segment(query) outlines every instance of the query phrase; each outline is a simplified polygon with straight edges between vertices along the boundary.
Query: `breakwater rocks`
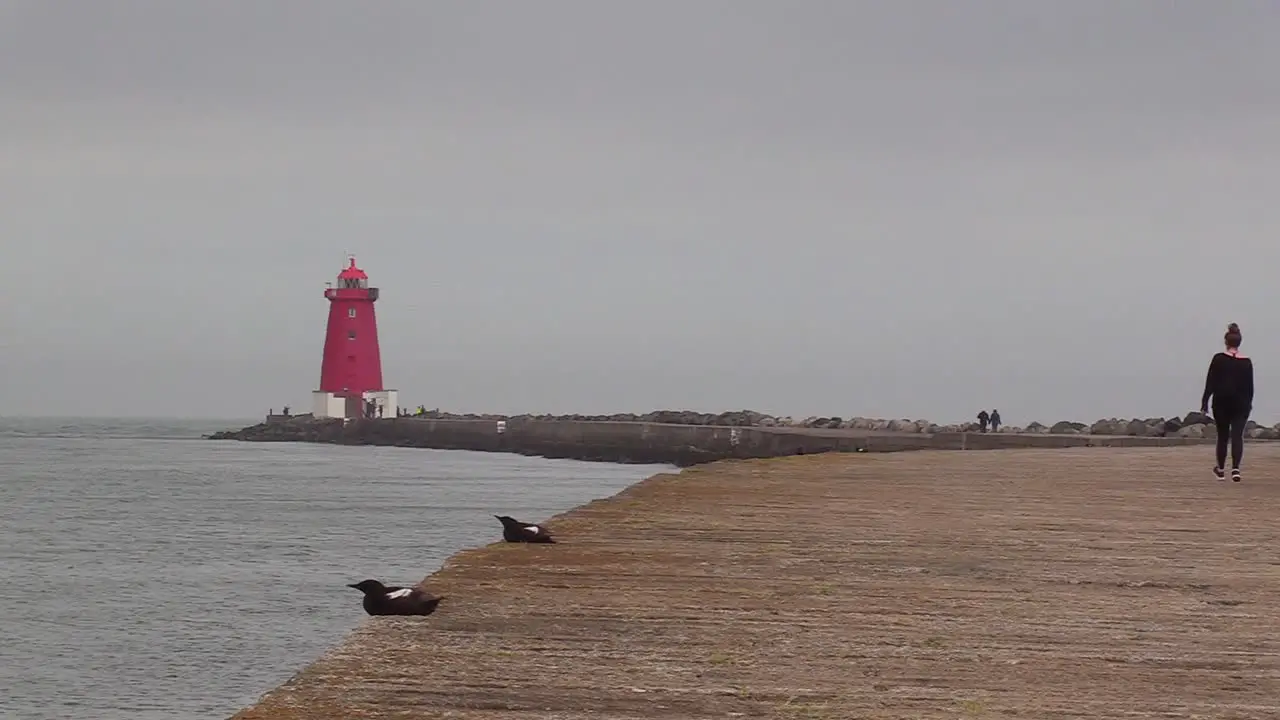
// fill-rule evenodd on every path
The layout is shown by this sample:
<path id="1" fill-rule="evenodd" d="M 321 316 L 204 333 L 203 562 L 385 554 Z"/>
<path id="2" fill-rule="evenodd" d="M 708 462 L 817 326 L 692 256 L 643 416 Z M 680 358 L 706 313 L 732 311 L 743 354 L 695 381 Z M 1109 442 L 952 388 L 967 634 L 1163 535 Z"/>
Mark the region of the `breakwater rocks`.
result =
<path id="1" fill-rule="evenodd" d="M 605 415 L 538 415 L 462 414 L 431 410 L 410 417 L 421 419 L 471 421 L 614 422 L 735 427 L 831 429 L 862 431 L 932 434 L 980 431 L 978 423 L 939 424 L 926 420 L 868 418 L 864 417 L 816 416 L 798 419 L 746 410 L 717 413 L 701 413 L 692 411 L 662 410 L 639 414 L 628 413 Z M 1198 412 L 1191 412 L 1183 416 L 1130 419 L 1108 418 L 1089 423 L 1064 421 L 1048 424 L 1033 422 L 1025 426 L 1001 426 L 1000 433 L 1156 437 L 1175 436 L 1193 438 L 1214 436 L 1211 417 Z M 1250 420 L 1245 436 L 1255 439 L 1280 439 L 1280 423 L 1270 427 Z"/>
<path id="2" fill-rule="evenodd" d="M 270 421 L 239 430 L 216 433 L 209 438 L 259 442 L 300 442 L 411 447 L 511 453 L 602 462 L 691 465 L 731 458 L 757 458 L 829 452 L 884 452 L 931 449 L 1056 448 L 1099 445 L 1114 446 L 1195 444 L 1214 434 L 1198 414 L 1179 419 L 1103 420 L 1088 426 L 1080 423 L 1033 424 L 1030 428 L 1001 428 L 999 433 L 973 433 L 968 426 L 941 426 L 923 421 L 819 418 L 783 425 L 770 416 L 745 412 L 706 416 L 694 413 L 650 414 L 642 416 L 609 416 L 605 419 L 592 419 L 588 416 L 419 416 L 361 420 L 315 419 L 309 416 L 271 417 Z M 669 421 L 676 418 L 717 421 L 727 416 L 739 424 L 702 424 Z M 1280 437 L 1278 429 L 1258 427 L 1249 431 L 1252 438 Z M 630 420 L 626 417 L 666 419 Z"/>
<path id="3" fill-rule="evenodd" d="M 1198 412 L 1192 412 L 1183 417 L 1134 419 L 1101 419 L 1089 425 L 1082 423 L 1063 421 L 1047 426 L 1033 422 L 1025 428 L 1012 428 L 1007 430 L 1013 432 L 1062 434 L 1067 435 L 1076 434 L 1142 437 L 1164 437 L 1205 438 L 1214 437 L 1216 433 L 1211 417 Z M 1266 426 L 1252 420 L 1247 423 L 1245 435 L 1251 439 L 1272 440 L 1280 439 L 1280 423 L 1273 426 Z"/>

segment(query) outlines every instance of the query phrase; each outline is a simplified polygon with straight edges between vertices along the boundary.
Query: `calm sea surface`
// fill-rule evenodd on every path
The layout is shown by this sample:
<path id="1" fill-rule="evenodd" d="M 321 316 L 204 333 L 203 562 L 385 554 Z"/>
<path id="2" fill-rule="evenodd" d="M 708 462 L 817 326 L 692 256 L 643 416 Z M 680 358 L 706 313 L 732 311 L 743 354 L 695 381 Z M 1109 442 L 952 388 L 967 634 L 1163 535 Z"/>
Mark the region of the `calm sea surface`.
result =
<path id="1" fill-rule="evenodd" d="M 28 420 L 0 419 L 0 718 L 191 719 L 226 718 L 315 659 L 364 619 L 359 593 L 344 586 L 367 577 L 411 585 L 435 570 L 452 553 L 501 538 L 495 513 L 537 520 L 617 491 L 664 468 L 660 466 L 623 466 L 468 452 L 200 440 L 200 435 L 251 421 Z"/>

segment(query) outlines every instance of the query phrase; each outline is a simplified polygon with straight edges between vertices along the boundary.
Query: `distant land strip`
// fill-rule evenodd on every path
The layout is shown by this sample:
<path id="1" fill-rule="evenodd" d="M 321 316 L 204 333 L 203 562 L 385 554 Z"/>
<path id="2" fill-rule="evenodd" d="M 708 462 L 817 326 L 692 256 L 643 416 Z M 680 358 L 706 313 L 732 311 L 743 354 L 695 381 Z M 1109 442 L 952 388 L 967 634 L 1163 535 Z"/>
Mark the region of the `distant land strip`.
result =
<path id="1" fill-rule="evenodd" d="M 308 415 L 271 415 L 263 422 L 243 429 L 213 433 L 208 439 L 256 442 L 296 442 L 407 447 L 513 453 L 535 456 L 618 463 L 669 464 L 684 467 L 725 459 L 774 457 L 831 452 L 887 452 L 934 449 L 959 450 L 1101 446 L 1151 446 L 1203 444 L 1215 436 L 1211 418 L 1197 412 L 1174 418 L 1102 419 L 1090 424 L 1062 420 L 1051 425 L 1035 422 L 1025 427 L 1001 426 L 997 432 L 980 432 L 977 424 L 941 425 L 924 420 L 827 417 L 814 417 L 798 420 L 745 410 L 715 414 L 686 411 L 658 411 L 642 414 L 586 415 L 538 415 L 462 414 L 424 410 L 407 416 L 373 419 L 318 419 Z M 1251 421 L 1245 435 L 1252 440 L 1280 440 L 1280 424 L 1270 427 Z"/>

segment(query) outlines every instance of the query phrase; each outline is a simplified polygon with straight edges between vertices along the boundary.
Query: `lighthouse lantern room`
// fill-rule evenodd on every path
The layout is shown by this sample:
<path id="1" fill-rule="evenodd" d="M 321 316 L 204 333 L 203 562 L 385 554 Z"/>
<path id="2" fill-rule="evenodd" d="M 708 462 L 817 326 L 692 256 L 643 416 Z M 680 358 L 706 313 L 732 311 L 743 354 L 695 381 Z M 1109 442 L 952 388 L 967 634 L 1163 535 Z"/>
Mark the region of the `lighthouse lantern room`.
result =
<path id="1" fill-rule="evenodd" d="M 398 410 L 397 392 L 383 387 L 380 353 L 374 305 L 380 295 L 377 287 L 369 287 L 368 275 L 356 265 L 352 256 L 348 266 L 338 274 L 336 283 L 324 293 L 330 304 L 323 354 L 319 389 L 313 391 L 312 414 L 318 418 L 361 418 L 396 417 Z"/>

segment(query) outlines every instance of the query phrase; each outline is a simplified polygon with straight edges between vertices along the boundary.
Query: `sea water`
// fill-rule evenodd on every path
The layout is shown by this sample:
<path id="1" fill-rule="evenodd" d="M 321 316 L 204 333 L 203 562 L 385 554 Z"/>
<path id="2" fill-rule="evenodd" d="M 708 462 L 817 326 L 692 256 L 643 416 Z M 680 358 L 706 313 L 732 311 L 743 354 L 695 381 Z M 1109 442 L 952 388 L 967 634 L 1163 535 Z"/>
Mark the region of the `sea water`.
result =
<path id="1" fill-rule="evenodd" d="M 0 420 L 0 719 L 224 719 L 310 663 L 364 619 L 360 594 L 345 585 L 369 577 L 393 584 L 415 584 L 456 551 L 500 539 L 499 513 L 535 522 L 598 497 L 606 497 L 666 467 L 613 465 L 458 451 L 202 440 L 201 435 L 251 421 L 94 420 Z"/>

